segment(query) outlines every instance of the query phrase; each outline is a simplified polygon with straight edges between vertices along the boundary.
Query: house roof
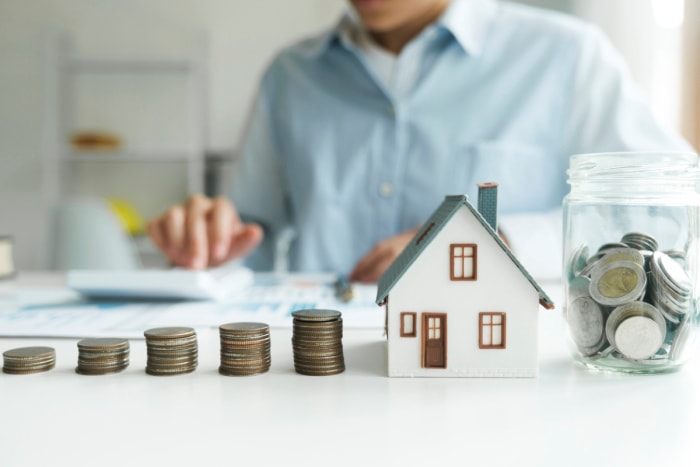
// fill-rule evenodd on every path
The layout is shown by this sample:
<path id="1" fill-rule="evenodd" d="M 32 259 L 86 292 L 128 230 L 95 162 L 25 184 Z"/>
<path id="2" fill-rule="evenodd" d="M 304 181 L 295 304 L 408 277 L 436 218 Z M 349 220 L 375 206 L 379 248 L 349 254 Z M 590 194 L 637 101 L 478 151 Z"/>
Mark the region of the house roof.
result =
<path id="1" fill-rule="evenodd" d="M 457 195 L 453 196 L 447 196 L 443 202 L 413 238 L 409 244 L 382 276 L 379 281 L 376 302 L 379 306 L 384 303 L 391 290 L 398 282 L 404 274 L 427 247 L 458 210 L 463 206 L 467 208 L 481 224 L 497 244 L 508 256 L 514 264 L 537 291 L 539 295 L 539 302 L 545 309 L 554 309 L 554 304 L 514 255 L 508 246 L 502 241 L 500 237 L 477 210 L 470 204 L 466 195 Z"/>

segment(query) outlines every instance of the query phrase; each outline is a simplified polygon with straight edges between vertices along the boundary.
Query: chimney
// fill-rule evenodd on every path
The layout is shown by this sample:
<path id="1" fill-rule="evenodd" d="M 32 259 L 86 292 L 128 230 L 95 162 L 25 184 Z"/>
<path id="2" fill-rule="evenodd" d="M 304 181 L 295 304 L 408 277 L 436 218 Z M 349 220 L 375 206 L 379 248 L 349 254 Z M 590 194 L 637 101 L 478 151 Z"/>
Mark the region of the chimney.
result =
<path id="1" fill-rule="evenodd" d="M 487 222 L 491 226 L 493 230 L 497 232 L 497 190 L 498 184 L 494 182 L 489 182 L 478 185 L 478 211 Z"/>

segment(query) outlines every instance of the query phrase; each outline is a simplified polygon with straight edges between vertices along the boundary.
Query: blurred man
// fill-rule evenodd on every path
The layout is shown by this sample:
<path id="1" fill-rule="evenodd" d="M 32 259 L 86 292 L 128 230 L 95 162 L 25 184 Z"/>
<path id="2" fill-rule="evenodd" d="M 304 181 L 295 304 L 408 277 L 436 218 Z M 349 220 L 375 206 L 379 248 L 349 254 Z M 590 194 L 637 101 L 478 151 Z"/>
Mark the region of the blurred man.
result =
<path id="1" fill-rule="evenodd" d="M 291 226 L 297 234 L 289 254 L 292 270 L 347 273 L 353 281 L 376 282 L 446 195 L 467 193 L 473 200 L 478 182 L 499 182 L 500 225 L 520 259 L 530 269 L 533 259 L 548 258 L 547 273 L 559 269 L 559 206 L 567 191 L 565 174 L 570 154 L 589 152 L 645 150 L 691 150 L 684 141 L 660 126 L 628 76 L 622 61 L 598 30 L 566 15 L 487 0 L 350 0 L 351 7 L 332 31 L 289 47 L 274 60 L 263 77 L 233 188 L 232 201 L 193 196 L 186 204 L 174 207 L 149 225 L 150 236 L 173 264 L 200 269 L 245 256 L 263 242 L 269 255 L 257 255 L 256 268 L 271 268 L 271 249 L 279 233 Z M 239 212 L 252 216 L 261 223 L 242 223 Z"/>

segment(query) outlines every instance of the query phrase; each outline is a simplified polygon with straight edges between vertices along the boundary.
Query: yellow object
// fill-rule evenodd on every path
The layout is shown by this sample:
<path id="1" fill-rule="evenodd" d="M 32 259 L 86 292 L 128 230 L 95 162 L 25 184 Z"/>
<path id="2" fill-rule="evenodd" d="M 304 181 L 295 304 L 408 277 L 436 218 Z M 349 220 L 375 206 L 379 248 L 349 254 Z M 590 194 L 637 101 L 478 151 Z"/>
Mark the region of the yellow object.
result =
<path id="1" fill-rule="evenodd" d="M 143 219 L 135 207 L 129 202 L 125 200 L 116 198 L 108 198 L 107 201 L 109 205 L 116 215 L 125 231 L 131 235 L 139 235 L 144 233 L 145 227 Z"/>

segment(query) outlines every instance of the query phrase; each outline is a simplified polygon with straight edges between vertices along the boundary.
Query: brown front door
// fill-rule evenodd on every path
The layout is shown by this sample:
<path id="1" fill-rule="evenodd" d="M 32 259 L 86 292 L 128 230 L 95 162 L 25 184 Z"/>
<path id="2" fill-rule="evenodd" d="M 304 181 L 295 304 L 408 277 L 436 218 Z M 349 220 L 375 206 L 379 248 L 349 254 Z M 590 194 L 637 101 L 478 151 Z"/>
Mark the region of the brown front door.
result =
<path id="1" fill-rule="evenodd" d="M 425 368 L 446 368 L 446 325 L 447 315 L 443 313 L 423 313 L 422 339 L 423 359 L 422 366 Z"/>

